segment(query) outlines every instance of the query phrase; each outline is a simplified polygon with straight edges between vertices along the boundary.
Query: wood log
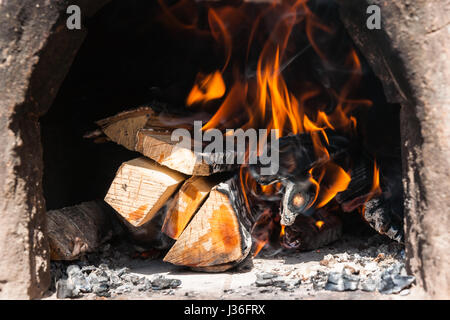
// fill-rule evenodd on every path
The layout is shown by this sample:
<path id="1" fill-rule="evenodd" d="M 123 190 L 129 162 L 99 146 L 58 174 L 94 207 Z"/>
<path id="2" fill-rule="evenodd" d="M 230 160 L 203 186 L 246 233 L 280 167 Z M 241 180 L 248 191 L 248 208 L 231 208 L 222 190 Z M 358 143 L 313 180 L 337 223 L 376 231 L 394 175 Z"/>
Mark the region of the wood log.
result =
<path id="1" fill-rule="evenodd" d="M 295 220 L 294 224 L 285 228 L 285 234 L 282 238 L 282 244 L 285 248 L 294 249 L 301 251 L 305 251 L 314 250 L 329 244 L 341 238 L 342 234 L 342 222 L 338 216 L 324 209 L 320 209 L 311 216 L 307 216 L 299 215 Z"/>
<path id="2" fill-rule="evenodd" d="M 213 160 L 211 164 L 195 154 L 191 142 L 191 148 L 187 148 L 179 144 L 171 139 L 173 130 L 183 128 L 193 133 L 193 125 L 186 119 L 190 119 L 185 115 L 175 114 L 164 117 L 171 119 L 169 123 L 162 121 L 157 113 L 151 107 L 142 107 L 135 110 L 127 111 L 97 122 L 106 136 L 113 141 L 125 147 L 130 150 L 139 152 L 145 156 L 159 163 L 172 169 L 188 175 L 208 176 L 214 173 L 228 171 L 236 167 L 233 165 L 222 164 L 215 160 L 218 158 L 211 154 L 202 154 Z"/>
<path id="3" fill-rule="evenodd" d="M 365 203 L 363 213 L 364 218 L 370 225 L 374 229 L 381 234 L 383 234 L 394 240 L 398 242 L 403 242 L 404 240 L 403 221 L 399 217 L 399 215 L 394 212 L 391 204 L 391 200 L 383 194 L 378 196 L 371 199 Z"/>
<path id="4" fill-rule="evenodd" d="M 115 235 L 120 233 L 120 225 L 118 221 L 114 219 L 114 215 L 111 215 L 111 209 L 101 202 L 91 201 L 74 206 L 56 210 L 47 211 L 47 228 L 49 240 L 51 260 L 74 260 L 87 253 L 96 251 L 100 246 Z"/>
<path id="5" fill-rule="evenodd" d="M 202 158 L 197 156 L 193 150 L 193 148 L 186 148 L 171 140 L 172 131 L 161 132 L 150 129 L 142 129 L 138 131 L 136 147 L 135 150 L 139 152 L 145 156 L 154 160 L 160 164 L 188 175 L 207 176 L 219 172 L 228 171 L 236 166 L 224 164 L 214 163 L 209 164 Z M 215 159 L 211 154 L 210 159 Z"/>
<path id="6" fill-rule="evenodd" d="M 135 151 L 136 139 L 138 130 L 144 128 L 149 120 L 156 114 L 150 107 L 143 107 L 133 110 L 123 112 L 111 117 L 98 121 L 97 123 L 101 128 L 105 135 L 115 142 L 125 147 L 130 150 Z"/>
<path id="7" fill-rule="evenodd" d="M 186 176 L 162 166 L 151 160 L 143 158 L 139 158 L 126 162 L 120 167 L 112 184 L 104 200 L 110 205 L 127 221 L 136 227 L 144 224 L 152 219 L 158 211 L 177 190 L 180 185 L 186 178 Z"/>
<path id="8" fill-rule="evenodd" d="M 178 239 L 194 215 L 204 202 L 205 200 L 216 183 L 213 179 L 209 179 L 205 177 L 194 176 L 187 180 L 183 185 L 180 190 L 175 196 L 168 208 L 162 230 L 165 234 L 173 239 Z"/>
<path id="9" fill-rule="evenodd" d="M 252 247 L 252 240 L 249 232 L 250 228 L 249 214 L 244 203 L 239 187 L 239 178 L 233 178 L 224 183 L 221 183 L 213 188 L 208 198 L 174 245 L 165 257 L 164 261 L 177 265 L 190 267 L 199 271 L 217 272 L 227 270 L 237 265 L 247 257 Z"/>

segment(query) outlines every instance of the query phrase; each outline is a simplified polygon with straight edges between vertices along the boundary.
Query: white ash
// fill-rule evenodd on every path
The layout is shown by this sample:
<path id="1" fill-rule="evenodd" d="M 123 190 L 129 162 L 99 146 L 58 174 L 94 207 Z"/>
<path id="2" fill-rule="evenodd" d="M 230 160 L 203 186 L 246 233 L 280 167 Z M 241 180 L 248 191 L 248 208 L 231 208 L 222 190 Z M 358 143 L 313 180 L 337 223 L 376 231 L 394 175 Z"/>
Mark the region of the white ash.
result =
<path id="1" fill-rule="evenodd" d="M 152 281 L 146 277 L 140 276 L 130 273 L 127 268 L 115 269 L 109 269 L 106 265 L 81 267 L 78 265 L 70 265 L 66 271 L 67 277 L 58 280 L 56 284 L 57 298 L 61 299 L 68 298 L 77 298 L 81 297 L 85 294 L 94 294 L 99 297 L 110 297 L 128 293 L 158 290 L 174 289 L 181 286 L 181 281 L 177 279 L 169 279 L 162 276 L 155 277 Z"/>
<path id="2" fill-rule="evenodd" d="M 132 265 L 131 253 L 118 250 L 112 250 L 111 245 L 106 245 L 100 253 L 86 256 L 80 261 L 73 262 L 69 266 L 67 262 L 51 262 L 53 280 L 57 298 L 61 299 L 68 298 L 80 298 L 84 296 L 94 295 L 100 297 L 112 297 L 130 293 L 143 292 L 147 292 L 155 290 L 172 290 L 181 286 L 181 281 L 177 279 L 170 279 L 160 276 L 151 280 L 144 276 L 131 273 L 125 265 Z"/>
<path id="3" fill-rule="evenodd" d="M 263 293 L 275 292 L 279 288 L 285 291 L 295 292 L 295 289 L 301 287 L 312 293 L 323 290 L 340 292 L 351 291 L 379 292 L 383 294 L 397 294 L 406 295 L 410 293 L 408 289 L 414 282 L 415 278 L 407 274 L 404 263 L 405 256 L 403 245 L 390 241 L 386 242 L 383 237 L 375 236 L 367 241 L 366 245 L 361 249 L 352 248 L 342 252 L 325 255 L 316 268 L 307 272 L 300 274 L 294 270 L 284 270 L 278 273 L 278 269 L 273 269 L 271 273 L 265 273 L 257 274 L 256 287 L 262 287 L 258 292 Z"/>

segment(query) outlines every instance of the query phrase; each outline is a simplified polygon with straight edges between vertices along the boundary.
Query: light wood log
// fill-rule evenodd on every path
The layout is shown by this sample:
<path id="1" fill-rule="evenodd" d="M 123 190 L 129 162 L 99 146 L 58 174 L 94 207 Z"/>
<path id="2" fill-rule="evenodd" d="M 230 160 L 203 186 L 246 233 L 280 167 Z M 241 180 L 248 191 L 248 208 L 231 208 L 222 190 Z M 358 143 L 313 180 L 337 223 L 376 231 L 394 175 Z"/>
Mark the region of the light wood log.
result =
<path id="1" fill-rule="evenodd" d="M 166 215 L 162 230 L 165 234 L 173 239 L 178 239 L 194 215 L 204 202 L 213 187 L 216 184 L 214 180 L 207 177 L 194 176 L 187 180 L 183 185 L 170 204 Z"/>
<path id="2" fill-rule="evenodd" d="M 232 169 L 236 166 L 224 164 L 214 162 L 210 163 L 206 162 L 203 158 L 195 154 L 193 147 L 189 148 L 186 148 L 171 140 L 171 131 L 162 132 L 149 129 L 140 129 L 137 135 L 136 151 L 153 160 L 172 169 L 188 175 L 201 176 L 208 176 L 215 173 L 233 170 Z M 210 159 L 216 159 L 211 155 L 203 154 Z M 193 146 L 193 140 L 191 144 Z"/>
<path id="3" fill-rule="evenodd" d="M 186 178 L 186 176 L 162 166 L 151 160 L 143 158 L 139 158 L 126 162 L 120 167 L 112 184 L 104 200 L 110 205 L 127 221 L 136 227 L 142 225 L 151 220 L 158 211 L 177 190 Z"/>
<path id="4" fill-rule="evenodd" d="M 134 151 L 135 149 L 137 132 L 146 126 L 147 122 L 156 114 L 150 107 L 143 107 L 135 110 L 126 111 L 105 119 L 98 121 L 97 123 L 102 129 L 105 135 L 115 142 L 125 147 L 130 150 Z"/>
<path id="5" fill-rule="evenodd" d="M 165 257 L 164 261 L 177 265 L 190 267 L 196 270 L 212 272 L 225 271 L 237 265 L 247 257 L 251 249 L 252 243 L 251 237 L 249 232 L 250 224 L 248 212 L 242 198 L 242 194 L 239 189 L 238 179 L 234 178 L 213 188 L 208 198 Z"/>
<path id="6" fill-rule="evenodd" d="M 186 116 L 177 114 L 161 117 L 149 107 L 143 107 L 138 109 L 119 113 L 119 114 L 97 122 L 106 136 L 111 140 L 125 147 L 130 150 L 139 152 L 145 156 L 159 163 L 172 169 L 188 175 L 208 176 L 214 173 L 228 171 L 232 170 L 235 166 L 226 164 L 216 163 L 213 156 L 206 154 L 209 159 L 213 159 L 211 164 L 195 154 L 192 147 L 186 148 L 171 140 L 172 132 L 176 129 L 182 128 L 192 132 L 193 130 L 193 124 L 188 123 Z M 169 122 L 163 120 L 171 118 Z"/>

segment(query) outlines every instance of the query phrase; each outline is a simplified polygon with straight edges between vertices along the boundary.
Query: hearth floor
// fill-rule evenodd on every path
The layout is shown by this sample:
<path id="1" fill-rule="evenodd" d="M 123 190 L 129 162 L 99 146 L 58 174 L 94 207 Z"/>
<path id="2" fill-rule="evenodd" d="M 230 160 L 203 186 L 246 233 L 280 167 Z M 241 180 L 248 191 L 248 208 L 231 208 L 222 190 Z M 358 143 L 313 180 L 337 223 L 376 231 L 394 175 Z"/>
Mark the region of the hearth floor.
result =
<path id="1" fill-rule="evenodd" d="M 267 299 L 311 300 L 318 299 L 327 299 L 346 300 L 369 299 L 373 300 L 384 299 L 394 300 L 403 299 L 419 299 L 421 295 L 414 285 L 395 294 L 382 294 L 377 291 L 373 292 L 368 292 L 361 290 L 338 292 L 323 289 L 331 272 L 342 272 L 343 268 L 349 270 L 362 277 L 375 268 L 388 268 L 399 264 L 403 264 L 404 252 L 401 246 L 384 240 L 376 239 L 374 244 L 369 243 L 374 239 L 345 238 L 329 246 L 315 251 L 298 253 L 282 251 L 264 250 L 253 260 L 253 266 L 245 265 L 238 270 L 220 273 L 204 273 L 194 272 L 184 268 L 165 263 L 159 259 L 138 259 L 122 258 L 118 266 L 110 269 L 116 269 L 123 265 L 128 268 L 127 273 L 141 279 L 146 278 L 151 281 L 157 277 L 162 276 L 168 279 L 177 279 L 182 282 L 177 288 L 160 290 L 137 290 L 130 284 L 131 290 L 120 293 L 116 290 L 111 290 L 110 296 L 103 297 L 92 293 L 81 294 L 77 299 L 115 299 L 119 300 L 136 299 L 188 299 L 192 300 L 213 299 L 234 299 L 238 300 Z M 56 292 L 50 292 L 46 299 L 57 299 Z M 56 264 L 52 269 L 65 269 L 68 265 Z M 71 263 L 86 266 L 86 262 Z M 94 263 L 90 268 L 99 266 Z M 109 260 L 102 259 L 103 264 Z M 277 276 L 273 281 L 269 278 Z"/>

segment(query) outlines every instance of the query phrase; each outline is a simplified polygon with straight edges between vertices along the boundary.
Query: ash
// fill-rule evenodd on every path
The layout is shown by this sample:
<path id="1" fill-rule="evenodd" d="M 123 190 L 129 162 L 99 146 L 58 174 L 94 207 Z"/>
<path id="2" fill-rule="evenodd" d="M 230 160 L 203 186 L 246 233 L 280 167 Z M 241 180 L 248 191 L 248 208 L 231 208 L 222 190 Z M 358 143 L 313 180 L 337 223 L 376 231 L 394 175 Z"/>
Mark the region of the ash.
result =
<path id="1" fill-rule="evenodd" d="M 327 252 L 318 263 L 310 262 L 309 266 L 298 268 L 281 267 L 273 268 L 271 272 L 263 272 L 256 274 L 257 278 L 254 284 L 256 288 L 264 288 L 259 290 L 260 293 L 273 293 L 279 288 L 283 291 L 294 293 L 299 290 L 306 291 L 311 295 L 324 291 L 332 291 L 336 292 L 353 291 L 378 292 L 384 295 L 396 294 L 409 295 L 409 289 L 416 279 L 407 274 L 404 261 L 405 257 L 404 245 L 391 241 L 377 234 L 366 241 L 348 237 L 336 243 L 336 247 L 324 248 L 308 255 L 320 255 L 321 251 Z M 280 252 L 265 253 L 264 258 L 283 258 L 286 264 L 296 264 L 292 253 Z"/>
<path id="2" fill-rule="evenodd" d="M 146 260 L 140 255 L 136 256 L 136 249 L 126 244 L 115 246 L 107 245 L 99 252 L 87 255 L 82 260 L 73 262 L 52 262 L 53 290 L 52 297 L 60 298 L 93 299 L 259 299 L 393 299 L 414 298 L 414 278 L 406 273 L 404 265 L 404 246 L 381 235 L 360 238 L 345 235 L 342 239 L 318 250 L 299 252 L 284 250 L 265 249 L 250 262 L 241 264 L 238 268 L 222 273 L 201 273 L 162 262 L 163 253 L 146 254 Z"/>
<path id="3" fill-rule="evenodd" d="M 51 262 L 53 286 L 51 290 L 56 292 L 57 299 L 76 298 L 90 298 L 101 297 L 106 298 L 117 297 L 127 294 L 136 295 L 136 293 L 146 293 L 156 291 L 168 291 L 168 294 L 172 294 L 174 289 L 178 288 L 181 284 L 181 280 L 167 278 L 162 275 L 154 276 L 152 280 L 145 276 L 132 273 L 128 267 L 134 264 L 136 259 L 133 259 L 133 255 L 127 248 L 123 247 L 112 248 L 108 243 L 102 249 L 100 253 L 86 255 L 82 260 L 74 262 Z M 158 256 L 156 253 L 154 257 Z"/>

